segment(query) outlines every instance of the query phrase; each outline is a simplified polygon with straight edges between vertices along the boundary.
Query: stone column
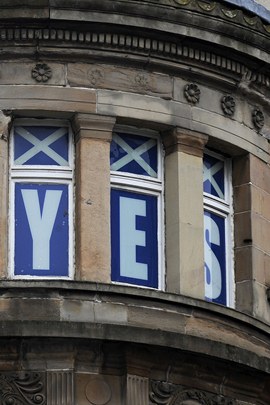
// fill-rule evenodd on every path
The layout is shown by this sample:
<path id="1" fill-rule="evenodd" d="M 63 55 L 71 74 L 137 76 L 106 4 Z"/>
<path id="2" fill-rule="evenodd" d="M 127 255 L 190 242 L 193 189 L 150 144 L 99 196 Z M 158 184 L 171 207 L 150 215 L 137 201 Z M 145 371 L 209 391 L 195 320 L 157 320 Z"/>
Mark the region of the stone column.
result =
<path id="1" fill-rule="evenodd" d="M 204 298 L 204 237 L 203 214 L 203 166 L 202 159 L 204 146 L 209 138 L 205 135 L 178 128 L 175 128 L 164 134 L 163 139 L 166 154 L 165 161 L 165 206 L 166 212 L 165 216 L 166 220 L 166 283 L 168 292 L 177 293 L 198 298 Z"/>
<path id="2" fill-rule="evenodd" d="M 11 122 L 11 118 L 6 116 L 0 111 L 0 203 L 0 227 L 1 231 L 0 244 L 0 278 L 6 278 L 7 274 L 7 267 L 8 259 L 7 255 L 8 249 L 7 250 L 8 242 L 7 220 L 8 216 L 8 194 L 9 196 L 8 187 L 8 142 L 9 126 Z"/>
<path id="3" fill-rule="evenodd" d="M 115 123 L 115 119 L 107 116 L 102 116 L 90 114 L 76 114 L 73 123 L 73 128 L 75 133 L 76 149 L 76 184 L 75 188 L 76 200 L 75 234 L 76 244 L 76 278 L 82 280 L 87 280 L 97 282 L 110 282 L 111 251 L 110 242 L 110 163 L 109 159 L 110 143 L 112 136 L 112 130 Z"/>
<path id="4" fill-rule="evenodd" d="M 235 258 L 236 309 L 247 313 L 269 323 L 270 319 L 269 303 L 267 301 L 267 291 L 270 287 L 270 175 L 269 163 L 263 161 L 251 154 L 234 158 L 233 164 L 234 217 Z"/>

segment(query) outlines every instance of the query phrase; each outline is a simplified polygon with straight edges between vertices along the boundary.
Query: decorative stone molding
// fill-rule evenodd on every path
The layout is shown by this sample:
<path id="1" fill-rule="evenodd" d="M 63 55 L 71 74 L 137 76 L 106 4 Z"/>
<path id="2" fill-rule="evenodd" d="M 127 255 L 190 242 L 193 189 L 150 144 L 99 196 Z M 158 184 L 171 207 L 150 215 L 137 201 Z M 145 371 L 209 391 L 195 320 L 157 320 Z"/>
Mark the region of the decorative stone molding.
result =
<path id="1" fill-rule="evenodd" d="M 45 393 L 45 386 L 44 382 L 45 378 L 44 374 L 40 373 L 30 372 L 4 373 L 0 372 L 0 403 L 4 405 L 44 405 L 47 403 Z"/>
<path id="2" fill-rule="evenodd" d="M 201 92 L 197 84 L 191 83 L 189 84 L 187 84 L 184 89 L 184 95 L 188 102 L 192 103 L 193 104 L 197 104 L 199 101 Z"/>
<path id="3" fill-rule="evenodd" d="M 222 97 L 221 102 L 221 106 L 223 111 L 225 115 L 229 116 L 233 116 L 235 112 L 235 105 L 236 105 L 234 97 L 230 95 L 226 95 Z"/>
<path id="4" fill-rule="evenodd" d="M 70 47 L 76 47 L 78 51 L 83 53 L 85 48 L 98 49 L 103 47 L 121 52 L 137 53 L 138 54 L 162 57 L 169 60 L 175 61 L 188 60 L 190 64 L 203 64 L 234 75 L 240 81 L 245 74 L 252 82 L 262 86 L 270 87 L 270 77 L 266 74 L 251 70 L 242 63 L 223 55 L 194 47 L 188 44 L 166 39 L 168 40 L 155 39 L 148 37 L 123 33 L 109 32 L 103 33 L 86 31 L 55 29 L 43 29 L 23 27 L 19 28 L 11 27 L 7 29 L 0 29 L 0 43 L 14 41 L 22 43 L 33 40 L 50 42 L 51 49 L 51 53 L 57 52 L 58 46 L 53 50 L 53 45 L 59 42 Z M 90 70 L 88 74 L 91 85 L 97 85 L 102 78 L 102 72 L 94 72 Z M 40 78 L 38 72 L 34 72 L 41 81 L 45 82 L 49 73 L 47 73 Z"/>
<path id="5" fill-rule="evenodd" d="M 151 381 L 151 388 L 150 397 L 152 404 L 163 405 L 228 405 L 236 405 L 236 401 L 233 399 L 203 391 L 189 388 L 183 386 L 171 384 L 167 382 Z"/>
<path id="6" fill-rule="evenodd" d="M 162 134 L 162 138 L 165 149 L 166 155 L 177 151 L 178 152 L 180 151 L 195 156 L 202 157 L 203 155 L 204 148 L 208 140 L 208 136 L 207 135 L 187 130 L 180 128 L 173 128 L 172 130 L 166 131 Z"/>
<path id="7" fill-rule="evenodd" d="M 264 115 L 262 111 L 258 108 L 256 108 L 253 110 L 252 117 L 253 123 L 257 130 L 259 130 L 263 128 L 265 120 L 264 119 Z"/>
<path id="8" fill-rule="evenodd" d="M 244 27 L 261 32 L 265 34 L 270 34 L 270 25 L 259 17 L 247 11 L 237 7 L 237 5 L 227 4 L 222 1 L 214 0 L 159 0 L 157 4 L 154 5 L 154 7 L 167 5 L 176 9 L 193 10 L 198 13 L 210 16 L 217 17 L 222 20 L 232 21 Z M 89 7 L 89 3 L 82 0 L 76 0 L 77 8 L 81 10 L 87 10 Z M 141 0 L 137 0 L 136 11 L 140 8 L 140 4 L 145 7 L 147 4 L 152 5 L 153 1 Z M 65 5 L 65 9 L 70 9 L 74 10 L 74 5 L 71 3 L 66 4 L 66 2 L 58 1 L 58 9 L 61 9 L 61 3 Z M 57 10 L 57 6 L 48 6 L 43 8 L 48 13 L 45 15 L 50 15 L 50 9 Z M 125 1 L 121 1 L 121 7 L 125 6 Z M 114 4 L 115 11 L 117 12 L 117 5 Z M 2 10 L 6 8 L 4 3 Z"/>
<path id="9" fill-rule="evenodd" d="M 113 117 L 103 116 L 92 114 L 76 114 L 73 119 L 72 124 L 75 136 L 76 141 L 82 138 L 89 138 L 102 139 L 105 141 L 111 141 L 112 133 L 113 126 L 115 125 L 116 118 Z"/>
<path id="10" fill-rule="evenodd" d="M 240 9 L 235 6 L 227 4 L 227 5 L 218 1 L 212 0 L 205 1 L 199 0 L 161 0 L 163 4 L 170 4 L 174 3 L 178 7 L 190 9 L 206 14 L 211 14 L 220 18 L 223 19 L 234 21 L 243 26 L 251 28 L 255 30 L 263 32 L 266 34 L 270 34 L 270 25 L 263 22 L 260 17 L 255 15 L 251 15 L 247 14 L 247 12 Z"/>
<path id="11" fill-rule="evenodd" d="M 46 82 L 50 79 L 52 75 L 52 71 L 50 67 L 47 64 L 43 63 L 37 63 L 35 67 L 32 70 L 32 78 L 33 78 L 38 82 Z"/>

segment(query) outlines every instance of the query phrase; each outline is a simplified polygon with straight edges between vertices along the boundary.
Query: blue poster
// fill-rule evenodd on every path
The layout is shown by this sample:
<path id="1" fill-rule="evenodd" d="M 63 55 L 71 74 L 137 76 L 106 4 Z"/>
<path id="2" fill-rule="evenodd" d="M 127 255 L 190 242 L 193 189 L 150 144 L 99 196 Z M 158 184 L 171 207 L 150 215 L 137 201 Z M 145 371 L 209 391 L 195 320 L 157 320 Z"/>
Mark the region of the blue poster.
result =
<path id="1" fill-rule="evenodd" d="M 45 165 L 68 166 L 69 164 L 68 160 L 69 140 L 68 127 L 38 126 L 15 126 L 14 133 L 14 164 L 17 165 L 29 166 L 36 165 Z"/>
<path id="2" fill-rule="evenodd" d="M 226 284 L 227 283 L 226 276 L 226 260 L 225 237 L 225 218 L 205 210 L 204 215 L 205 240 L 204 243 L 205 267 L 205 298 L 209 301 L 226 305 L 227 301 L 226 293 L 227 289 Z"/>
<path id="3" fill-rule="evenodd" d="M 221 199 L 225 199 L 225 178 L 224 161 L 215 158 L 209 155 L 204 155 L 203 164 L 204 171 L 203 172 L 204 176 L 203 183 L 203 191 L 211 195 L 212 196 L 217 197 Z"/>
<path id="4" fill-rule="evenodd" d="M 110 162 L 111 170 L 114 171 L 123 172 L 147 176 L 157 178 L 157 139 L 129 134 L 122 134 L 114 133 L 110 150 Z"/>
<path id="5" fill-rule="evenodd" d="M 112 244 L 112 280 L 127 283 L 156 288 L 158 287 L 158 253 L 157 230 L 157 197 L 153 196 L 120 190 L 113 189 L 111 193 L 111 226 L 112 232 L 111 236 Z"/>
<path id="6" fill-rule="evenodd" d="M 68 276 L 69 272 L 68 268 L 69 262 L 69 218 L 68 185 L 62 184 L 15 183 L 15 276 L 30 276 L 55 277 Z"/>

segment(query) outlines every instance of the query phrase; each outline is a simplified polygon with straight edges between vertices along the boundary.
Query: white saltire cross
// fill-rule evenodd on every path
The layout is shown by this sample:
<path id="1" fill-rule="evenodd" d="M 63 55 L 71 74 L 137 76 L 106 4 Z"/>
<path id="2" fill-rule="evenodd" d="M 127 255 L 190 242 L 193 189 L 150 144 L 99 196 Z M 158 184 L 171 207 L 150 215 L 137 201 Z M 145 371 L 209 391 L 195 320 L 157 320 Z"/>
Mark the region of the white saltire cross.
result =
<path id="1" fill-rule="evenodd" d="M 127 144 L 120 136 L 114 134 L 113 140 L 128 154 L 123 157 L 111 165 L 111 170 L 116 171 L 120 169 L 129 163 L 134 160 L 143 168 L 148 175 L 153 177 L 157 177 L 156 171 L 152 169 L 150 165 L 141 157 L 141 155 L 156 145 L 156 140 L 152 139 L 149 140 L 138 147 L 134 149 Z"/>
<path id="2" fill-rule="evenodd" d="M 45 154 L 57 163 L 62 166 L 68 165 L 68 161 L 67 161 L 56 152 L 50 148 L 50 145 L 57 140 L 67 133 L 67 128 L 60 128 L 44 139 L 40 140 L 24 128 L 22 127 L 16 127 L 16 133 L 17 133 L 33 145 L 30 149 L 17 158 L 14 163 L 17 165 L 22 165 L 37 154 L 37 153 L 42 152 Z"/>
<path id="3" fill-rule="evenodd" d="M 224 194 L 218 184 L 214 178 L 214 175 L 218 172 L 223 168 L 223 162 L 220 161 L 218 162 L 209 168 L 204 164 L 204 182 L 208 180 L 213 187 L 216 192 L 220 198 L 224 199 Z"/>

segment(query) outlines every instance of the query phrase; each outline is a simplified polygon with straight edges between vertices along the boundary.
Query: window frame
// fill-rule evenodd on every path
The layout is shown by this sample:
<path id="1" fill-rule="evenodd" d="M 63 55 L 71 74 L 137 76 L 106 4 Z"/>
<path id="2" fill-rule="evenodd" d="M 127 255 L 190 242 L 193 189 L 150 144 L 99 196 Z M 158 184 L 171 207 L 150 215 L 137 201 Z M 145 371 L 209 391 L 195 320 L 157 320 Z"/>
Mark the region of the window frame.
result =
<path id="1" fill-rule="evenodd" d="M 10 131 L 9 154 L 9 234 L 8 271 L 9 278 L 14 279 L 56 280 L 70 280 L 74 279 L 75 267 L 75 248 L 74 250 L 75 237 L 74 226 L 75 222 L 74 177 L 75 153 L 73 132 L 69 121 L 60 119 L 34 118 L 20 118 L 14 120 Z M 16 183 L 32 184 L 67 185 L 69 210 L 68 231 L 68 276 L 63 276 L 57 275 L 53 276 L 23 275 L 15 275 L 15 187 Z M 68 166 L 52 165 L 14 165 L 14 131 L 15 127 L 20 125 L 26 126 L 49 127 L 53 126 L 66 127 L 68 131 L 69 142 L 68 147 Z"/>
<path id="2" fill-rule="evenodd" d="M 235 307 L 235 281 L 234 258 L 234 240 L 233 217 L 233 198 L 232 175 L 232 159 L 226 157 L 221 154 L 205 148 L 203 157 L 206 155 L 216 158 L 224 163 L 224 200 L 218 197 L 203 191 L 203 212 L 207 211 L 207 212 L 215 214 L 225 219 L 224 227 L 225 237 L 225 252 L 226 268 L 225 272 L 226 276 L 226 306 L 233 308 Z M 205 242 L 205 229 L 204 231 L 204 244 Z"/>
<path id="3" fill-rule="evenodd" d="M 114 128 L 113 133 L 132 135 L 152 138 L 157 140 L 157 176 L 156 178 L 148 176 L 134 174 L 126 172 L 115 171 L 111 170 L 110 173 L 110 186 L 112 191 L 113 189 L 132 192 L 144 195 L 154 196 L 157 197 L 157 232 L 158 270 L 157 268 L 158 283 L 158 287 L 145 286 L 134 283 L 130 283 L 122 281 L 118 281 L 112 280 L 112 268 L 111 271 L 111 282 L 114 284 L 118 284 L 142 288 L 158 290 L 165 290 L 165 257 L 164 246 L 165 234 L 164 211 L 164 151 L 160 135 L 157 131 L 120 125 L 116 125 Z"/>

